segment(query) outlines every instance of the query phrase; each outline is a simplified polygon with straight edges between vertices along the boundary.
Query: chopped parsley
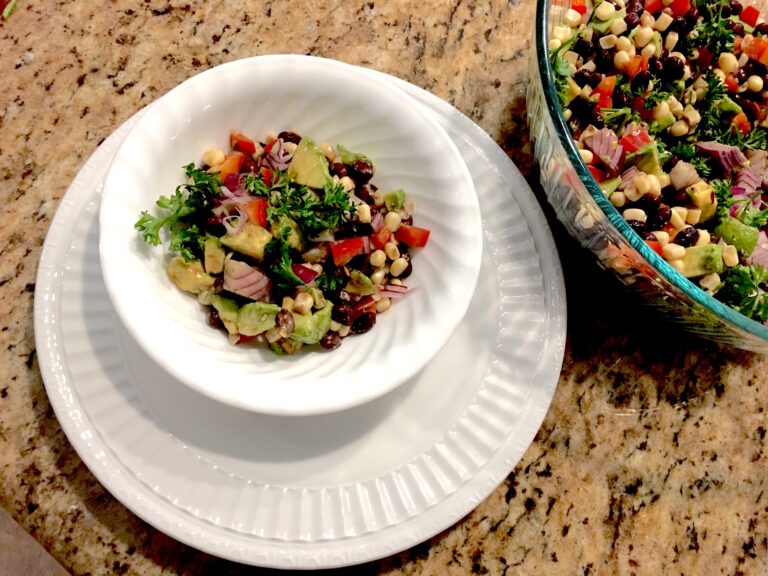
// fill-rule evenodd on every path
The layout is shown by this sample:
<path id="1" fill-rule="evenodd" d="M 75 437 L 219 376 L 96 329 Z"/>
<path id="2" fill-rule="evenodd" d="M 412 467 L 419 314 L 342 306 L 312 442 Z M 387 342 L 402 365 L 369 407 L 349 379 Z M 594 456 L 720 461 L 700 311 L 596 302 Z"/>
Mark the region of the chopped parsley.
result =
<path id="1" fill-rule="evenodd" d="M 156 247 L 160 241 L 159 232 L 167 226 L 170 233 L 170 250 L 179 253 L 188 261 L 202 255 L 204 244 L 204 238 L 197 225 L 191 222 L 194 216 L 202 214 L 211 209 L 215 200 L 220 194 L 219 187 L 223 184 L 217 174 L 210 174 L 202 170 L 195 169 L 194 164 L 184 166 L 185 174 L 192 181 L 177 187 L 174 194 L 169 197 L 161 196 L 156 203 L 159 208 L 170 213 L 163 216 L 153 216 L 147 211 L 142 211 L 139 219 L 134 226 L 139 231 L 146 242 Z"/>
<path id="2" fill-rule="evenodd" d="M 563 55 L 575 44 L 577 38 L 574 34 L 572 38 L 550 53 L 550 60 L 554 78 L 556 90 L 563 107 L 567 106 L 568 102 L 568 97 L 567 93 L 568 87 L 568 80 L 572 75 L 571 65 L 564 59 Z"/>
<path id="3" fill-rule="evenodd" d="M 292 248 L 282 237 L 274 239 L 267 243 L 264 253 L 264 261 L 267 265 L 262 268 L 267 272 L 273 284 L 273 292 L 276 296 L 280 297 L 291 292 L 294 287 L 305 284 L 293 271 L 293 265 Z"/>
<path id="4" fill-rule="evenodd" d="M 632 122 L 641 123 L 641 118 L 638 112 L 628 107 L 622 108 L 602 108 L 600 111 L 606 125 L 613 128 L 617 131 L 624 127 L 628 123 Z"/>
<path id="5" fill-rule="evenodd" d="M 725 303 L 746 316 L 760 322 L 768 321 L 768 293 L 764 290 L 768 277 L 768 270 L 758 266 L 750 266 L 738 265 L 730 269 L 723 286 L 717 294 L 718 298 Z"/>
<path id="6" fill-rule="evenodd" d="M 267 213 L 268 218 L 273 224 L 279 222 L 283 216 L 287 217 L 298 225 L 302 232 L 311 238 L 317 236 L 324 231 L 329 230 L 334 231 L 342 221 L 351 219 L 355 213 L 355 207 L 341 184 L 326 184 L 322 196 L 310 190 L 306 187 L 293 185 L 281 174 L 280 179 L 276 185 L 272 187 L 272 197 Z"/>

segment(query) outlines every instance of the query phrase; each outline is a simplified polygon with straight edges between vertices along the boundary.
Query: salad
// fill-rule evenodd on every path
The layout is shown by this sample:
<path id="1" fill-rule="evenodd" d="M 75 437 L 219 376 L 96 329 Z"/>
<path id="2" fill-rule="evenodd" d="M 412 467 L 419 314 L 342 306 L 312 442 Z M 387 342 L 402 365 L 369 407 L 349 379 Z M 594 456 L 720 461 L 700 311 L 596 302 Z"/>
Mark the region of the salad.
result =
<path id="1" fill-rule="evenodd" d="M 768 236 L 768 175 L 766 131 L 768 127 L 768 23 L 763 22 L 757 9 L 734 0 L 574 0 L 550 38 L 550 60 L 563 113 L 584 162 L 612 204 L 640 237 L 677 271 L 726 304 L 757 322 L 768 323 Z"/>
<path id="2" fill-rule="evenodd" d="M 161 230 L 168 229 L 170 251 L 175 254 L 166 267 L 167 275 L 180 289 L 193 294 L 208 310 L 209 324 L 227 331 L 233 344 L 254 340 L 265 343 L 277 354 L 291 354 L 303 346 L 317 344 L 327 349 L 336 349 L 347 335 L 371 331 L 378 315 L 387 311 L 393 302 L 406 296 L 409 290 L 403 282 L 412 274 L 411 249 L 426 246 L 430 231 L 413 225 L 414 204 L 402 190 L 380 191 L 371 181 L 376 169 L 367 156 L 325 143 L 319 145 L 293 132 L 282 132 L 259 143 L 236 131 L 230 133 L 230 152 L 208 148 L 197 168 L 194 163 L 184 166 L 187 182 L 177 187 L 173 195 L 158 198 L 161 216 L 144 211 L 134 226 L 150 245 L 159 245 Z"/>

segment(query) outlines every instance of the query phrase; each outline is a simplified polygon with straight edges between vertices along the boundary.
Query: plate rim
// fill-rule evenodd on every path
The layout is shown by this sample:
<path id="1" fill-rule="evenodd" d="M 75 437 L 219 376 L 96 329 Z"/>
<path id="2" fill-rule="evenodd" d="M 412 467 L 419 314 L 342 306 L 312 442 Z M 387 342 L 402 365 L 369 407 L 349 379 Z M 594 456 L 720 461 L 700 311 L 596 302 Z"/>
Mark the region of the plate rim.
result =
<path id="1" fill-rule="evenodd" d="M 526 399 L 527 414 L 535 409 L 535 416 L 526 430 L 520 430 L 525 440 L 515 442 L 523 447 L 518 455 L 508 455 L 497 461 L 490 460 L 483 468 L 505 468 L 500 480 L 497 473 L 481 487 L 476 488 L 472 498 L 468 498 L 463 505 L 451 501 L 460 497 L 459 489 L 437 505 L 443 507 L 452 506 L 451 513 L 445 513 L 442 522 L 420 530 L 398 530 L 409 533 L 388 547 L 380 546 L 378 552 L 363 551 L 356 557 L 348 556 L 347 561 L 339 562 L 337 556 L 314 553 L 302 556 L 302 564 L 297 564 L 295 552 L 247 553 L 222 540 L 194 538 L 194 534 L 179 535 L 172 522 L 166 526 L 151 515 L 152 504 L 145 504 L 143 495 L 119 494 L 114 492 L 105 467 L 92 464 L 89 468 L 104 486 L 129 509 L 160 530 L 187 544 L 232 560 L 282 568 L 334 567 L 372 560 L 395 553 L 431 537 L 458 521 L 492 492 L 520 459 L 543 422 L 555 391 L 564 353 L 566 318 L 563 276 L 551 231 L 528 185 L 515 196 L 539 252 L 550 251 L 554 257 L 541 267 L 547 305 L 558 314 L 548 314 L 547 349 L 540 359 L 539 368 L 547 374 L 541 378 L 550 384 L 538 392 L 536 405 L 530 405 L 532 393 Z M 416 94 L 435 110 L 458 120 L 462 130 L 472 129 L 478 138 L 489 144 L 497 166 L 504 166 L 522 176 L 511 161 L 483 131 L 462 114 L 435 96 L 393 77 L 387 77 Z M 45 333 L 44 308 L 48 301 L 41 292 L 35 298 L 35 332 L 38 348 L 46 349 L 45 342 L 41 342 Z M 47 389 L 60 381 L 46 355 L 40 355 L 40 369 Z M 46 264 L 57 247 L 46 241 L 41 257 L 38 278 L 45 285 Z M 51 225 L 51 230 L 62 225 L 67 213 L 74 209 L 72 202 L 65 198 Z M 76 428 L 75 421 L 64 419 L 61 424 L 70 439 Z M 74 185 L 103 148 L 99 147 L 75 178 Z M 55 393 L 49 395 L 57 414 L 62 414 L 59 399 Z M 84 458 L 78 446 L 73 443 L 74 447 L 84 462 L 91 458 Z M 537 227 L 530 225 L 537 220 L 544 226 Z M 114 133 L 118 134 L 131 120 L 129 120 Z M 329 562 L 330 557 L 336 558 L 337 563 Z M 375 532 L 367 536 L 377 536 L 382 532 Z M 44 293 L 50 297 L 50 286 Z M 506 453 L 503 445 L 498 453 Z M 322 546 L 327 546 L 328 542 L 319 541 Z M 286 543 L 276 542 L 278 548 Z"/>

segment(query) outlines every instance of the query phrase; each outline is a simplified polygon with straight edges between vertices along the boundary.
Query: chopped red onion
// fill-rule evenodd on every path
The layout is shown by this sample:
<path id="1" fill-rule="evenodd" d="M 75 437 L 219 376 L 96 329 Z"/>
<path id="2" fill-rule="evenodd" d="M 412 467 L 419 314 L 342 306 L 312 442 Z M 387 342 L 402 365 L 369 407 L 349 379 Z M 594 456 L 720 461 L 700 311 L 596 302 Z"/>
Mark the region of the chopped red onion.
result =
<path id="1" fill-rule="evenodd" d="M 294 273 L 300 280 L 306 284 L 308 284 L 314 280 L 318 276 L 318 272 L 312 269 L 307 266 L 300 264 L 293 264 L 292 269 Z"/>
<path id="2" fill-rule="evenodd" d="M 268 277 L 256 268 L 250 266 L 244 262 L 233 260 L 230 253 L 225 260 L 224 273 L 224 281 L 223 288 L 228 291 L 253 300 L 259 300 L 268 294 L 270 286 L 270 282 Z"/>
<path id="3" fill-rule="evenodd" d="M 636 176 L 639 172 L 638 168 L 633 165 L 623 172 L 621 176 L 622 180 L 619 186 L 619 190 L 624 190 L 632 184 Z"/>
<path id="4" fill-rule="evenodd" d="M 384 219 L 383 215 L 378 211 L 372 219 L 370 224 L 375 235 L 380 232 L 384 225 Z"/>
<path id="5" fill-rule="evenodd" d="M 698 148 L 712 157 L 716 158 L 724 169 L 729 172 L 738 167 L 742 167 L 747 165 L 748 161 L 747 159 L 737 146 L 731 146 L 718 143 L 713 141 L 707 142 L 700 142 L 696 144 Z"/>
<path id="6" fill-rule="evenodd" d="M 263 161 L 270 169 L 286 170 L 293 154 L 286 149 L 284 141 L 279 137 L 272 145 L 268 153 L 264 155 Z"/>
<path id="7" fill-rule="evenodd" d="M 759 233 L 757 245 L 751 254 L 746 260 L 747 265 L 759 265 L 765 268 L 768 268 L 768 237 L 765 232 L 761 230 Z"/>
<path id="8" fill-rule="evenodd" d="M 588 146 L 603 164 L 607 166 L 612 171 L 616 171 L 623 152 L 623 146 L 619 145 L 617 136 L 613 131 L 607 128 L 603 128 L 590 136 L 584 139 L 584 143 Z"/>

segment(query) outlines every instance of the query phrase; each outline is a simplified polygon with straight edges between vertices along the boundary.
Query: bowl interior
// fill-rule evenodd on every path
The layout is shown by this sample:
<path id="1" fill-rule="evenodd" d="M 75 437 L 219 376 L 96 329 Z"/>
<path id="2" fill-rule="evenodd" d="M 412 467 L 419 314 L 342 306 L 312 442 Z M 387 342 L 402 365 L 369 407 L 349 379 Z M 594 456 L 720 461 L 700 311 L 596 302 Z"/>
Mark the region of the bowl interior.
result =
<path id="1" fill-rule="evenodd" d="M 469 172 L 447 134 L 404 93 L 354 67 L 328 60 L 298 56 L 269 56 L 242 60 L 211 69 L 185 82 L 154 103 L 125 140 L 114 160 L 105 181 L 100 217 L 100 254 L 106 286 L 120 318 L 143 349 L 170 373 L 202 393 L 244 409 L 277 414 L 303 414 L 327 412 L 353 406 L 383 394 L 416 373 L 439 350 L 462 319 L 474 291 L 481 259 L 482 235 L 479 207 Z M 204 308 L 168 280 L 163 268 L 169 258 L 164 247 L 147 247 L 133 227 L 141 210 L 152 210 L 157 197 L 170 194 L 183 180 L 182 165 L 199 162 L 206 147 L 227 148 L 230 128 L 263 140 L 267 134 L 287 130 L 368 154 L 377 168 L 373 181 L 382 189 L 403 188 L 416 203 L 415 224 L 432 230 L 428 246 L 414 253 L 414 274 L 405 282 L 413 291 L 379 318 L 372 332 L 344 339 L 342 347 L 330 353 L 319 350 L 303 351 L 292 357 L 279 357 L 259 346 L 230 346 L 225 335 L 206 326 Z"/>
<path id="2" fill-rule="evenodd" d="M 564 0 L 538 0 L 536 22 L 536 54 L 538 59 L 540 75 L 548 112 L 557 137 L 565 152 L 569 161 L 589 194 L 614 228 L 620 233 L 623 238 L 653 269 L 653 273 L 659 276 L 690 300 L 692 305 L 706 310 L 740 330 L 763 340 L 768 340 L 768 327 L 739 313 L 715 298 L 686 278 L 671 266 L 651 248 L 642 239 L 635 231 L 631 229 L 617 209 L 612 205 L 588 169 L 575 144 L 563 115 L 554 81 L 549 56 L 549 37 L 554 27 L 559 24 L 570 4 Z M 764 13 L 764 2 L 760 1 L 757 6 Z"/>

